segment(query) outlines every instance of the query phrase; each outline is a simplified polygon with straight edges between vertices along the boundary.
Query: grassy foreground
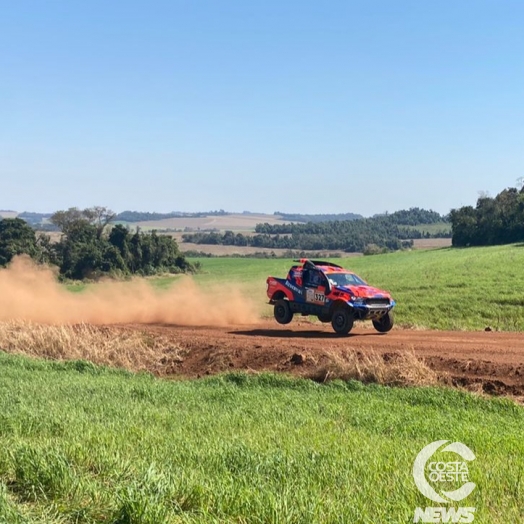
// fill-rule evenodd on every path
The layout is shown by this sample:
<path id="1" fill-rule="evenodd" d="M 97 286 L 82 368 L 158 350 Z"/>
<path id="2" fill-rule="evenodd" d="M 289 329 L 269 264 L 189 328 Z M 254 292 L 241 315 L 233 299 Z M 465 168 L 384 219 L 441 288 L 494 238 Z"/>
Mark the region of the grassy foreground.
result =
<path id="1" fill-rule="evenodd" d="M 481 248 L 422 250 L 373 256 L 338 259 L 334 261 L 358 273 L 371 284 L 389 290 L 397 301 L 396 317 L 398 325 L 450 330 L 483 329 L 488 326 L 497 330 L 524 330 L 524 296 L 522 292 L 524 288 L 524 245 L 511 245 Z M 271 308 L 262 306 L 265 300 L 265 280 L 268 275 L 285 276 L 292 262 L 281 259 L 268 259 L 200 258 L 204 273 L 195 277 L 203 286 L 211 283 L 229 285 L 233 282 L 240 285 L 261 304 L 261 311 L 271 315 Z M 170 281 L 164 280 L 159 284 L 167 285 Z"/>
<path id="2" fill-rule="evenodd" d="M 0 522 L 12 524 L 27 522 L 56 523 L 343 523 L 412 522 L 415 508 L 431 505 L 416 490 L 411 473 L 416 454 L 431 441 L 446 439 L 465 442 L 478 457 L 470 466 L 471 480 L 478 485 L 466 504 L 477 508 L 476 523 L 520 522 L 524 517 L 522 472 L 524 468 L 523 409 L 509 401 L 481 399 L 458 391 L 425 388 L 399 389 L 338 382 L 325 385 L 273 375 L 248 376 L 236 374 L 197 381 L 171 382 L 98 367 L 78 360 L 62 363 L 35 360 L 0 353 Z"/>

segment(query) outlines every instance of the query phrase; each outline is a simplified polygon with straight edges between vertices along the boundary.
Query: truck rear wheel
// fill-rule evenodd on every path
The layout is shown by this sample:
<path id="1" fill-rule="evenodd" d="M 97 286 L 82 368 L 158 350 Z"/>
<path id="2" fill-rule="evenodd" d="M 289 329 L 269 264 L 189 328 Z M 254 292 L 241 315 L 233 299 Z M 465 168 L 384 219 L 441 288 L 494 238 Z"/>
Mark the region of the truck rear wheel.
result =
<path id="1" fill-rule="evenodd" d="M 392 328 L 394 324 L 394 319 L 392 311 L 390 311 L 378 319 L 372 321 L 374 327 L 378 332 L 383 333 L 389 332 Z"/>
<path id="2" fill-rule="evenodd" d="M 290 308 L 288 301 L 281 299 L 276 302 L 274 306 L 274 317 L 277 322 L 281 324 L 286 324 L 290 323 L 293 318 L 293 313 Z"/>
<path id="3" fill-rule="evenodd" d="M 348 307 L 342 307 L 335 310 L 332 317 L 331 323 L 334 330 L 338 334 L 343 335 L 347 335 L 351 330 L 353 326 L 354 322 L 354 318 L 352 313 Z"/>

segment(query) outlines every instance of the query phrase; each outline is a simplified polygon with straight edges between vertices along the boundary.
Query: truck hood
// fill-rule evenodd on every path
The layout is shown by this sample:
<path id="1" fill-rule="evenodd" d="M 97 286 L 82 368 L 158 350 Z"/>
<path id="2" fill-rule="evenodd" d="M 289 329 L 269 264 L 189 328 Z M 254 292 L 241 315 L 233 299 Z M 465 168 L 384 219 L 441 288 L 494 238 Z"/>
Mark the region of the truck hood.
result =
<path id="1" fill-rule="evenodd" d="M 362 298 L 387 298 L 391 299 L 391 295 L 385 291 L 371 286 L 363 285 L 358 286 L 354 285 L 355 286 L 337 286 L 336 289 L 340 291 L 346 292 L 355 297 Z"/>

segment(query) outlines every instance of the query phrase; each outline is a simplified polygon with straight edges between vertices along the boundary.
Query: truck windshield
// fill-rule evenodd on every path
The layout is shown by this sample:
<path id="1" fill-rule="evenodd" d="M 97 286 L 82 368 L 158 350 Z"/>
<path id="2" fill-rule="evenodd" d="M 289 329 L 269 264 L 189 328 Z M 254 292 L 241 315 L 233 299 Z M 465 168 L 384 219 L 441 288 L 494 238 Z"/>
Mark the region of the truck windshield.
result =
<path id="1" fill-rule="evenodd" d="M 357 285 L 367 285 L 366 282 L 356 275 L 352 273 L 331 273 L 326 275 L 330 281 L 334 285 L 340 286 Z"/>

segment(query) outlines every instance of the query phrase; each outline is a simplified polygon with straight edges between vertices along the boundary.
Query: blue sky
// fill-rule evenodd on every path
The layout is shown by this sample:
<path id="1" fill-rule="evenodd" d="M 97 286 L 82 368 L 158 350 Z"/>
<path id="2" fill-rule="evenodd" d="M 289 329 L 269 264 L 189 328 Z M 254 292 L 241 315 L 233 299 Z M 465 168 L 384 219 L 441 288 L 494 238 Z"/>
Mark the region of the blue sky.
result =
<path id="1" fill-rule="evenodd" d="M 0 209 L 48 211 L 75 206 L 105 205 L 115 210 L 192 211 L 216 209 L 316 213 L 356 212 L 366 215 L 415 206 L 447 212 L 454 207 L 475 203 L 479 190 L 495 194 L 524 175 L 524 1 L 447 1 L 239 1 L 29 1 L 3 2 L 0 17 Z"/>

